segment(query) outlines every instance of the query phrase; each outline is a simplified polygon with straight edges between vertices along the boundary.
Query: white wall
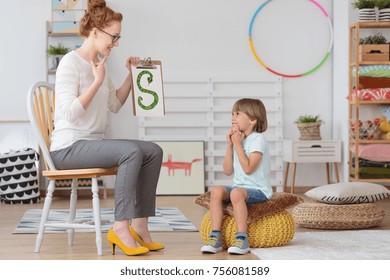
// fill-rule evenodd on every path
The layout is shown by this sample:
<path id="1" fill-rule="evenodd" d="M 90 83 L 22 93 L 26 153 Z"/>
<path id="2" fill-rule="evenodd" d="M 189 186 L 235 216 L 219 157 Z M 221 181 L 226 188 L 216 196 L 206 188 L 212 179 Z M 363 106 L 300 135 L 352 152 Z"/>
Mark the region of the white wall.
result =
<path id="1" fill-rule="evenodd" d="M 22 0 L 23 1 L 8 1 L 6 5 L 3 4 L 0 10 L 0 24 L 2 27 L 2 36 L 0 47 L 0 52 L 2 56 L 0 67 L 1 90 L 0 113 L 0 120 L 27 119 L 27 113 L 25 109 L 25 96 L 30 85 L 36 81 L 45 79 L 45 58 L 45 28 L 46 20 L 50 18 L 51 1 Z"/>
<path id="2" fill-rule="evenodd" d="M 235 0 L 163 0 L 146 0 L 142 1 L 128 0 L 107 0 L 108 6 L 123 13 L 122 36 L 119 48 L 113 51 L 108 61 L 114 82 L 118 85 L 125 74 L 124 61 L 127 55 L 137 55 L 142 58 L 150 56 L 163 61 L 164 78 L 170 78 L 200 76 L 258 76 L 263 79 L 273 75 L 259 65 L 251 54 L 248 42 L 248 27 L 253 14 L 264 1 L 252 0 L 241 1 Z M 19 0 L 7 2 L 7 9 L 0 9 L 0 23 L 11 28 L 4 28 L 3 36 L 8 44 L 0 43 L 0 50 L 3 55 L 0 72 L 2 88 L 1 92 L 0 119 L 27 118 L 24 110 L 18 113 L 16 108 L 24 107 L 24 97 L 29 86 L 36 81 L 45 79 L 45 21 L 50 19 L 51 6 L 50 1 Z M 270 2 L 256 18 L 253 35 L 256 49 L 264 61 L 276 70 L 288 73 L 303 72 L 313 67 L 324 54 L 327 46 L 327 27 L 325 18 L 311 2 L 304 0 L 279 0 Z M 321 129 L 322 139 L 330 139 L 337 130 L 334 126 L 333 109 L 335 102 L 333 98 L 333 53 L 322 67 L 308 76 L 293 79 L 285 78 L 283 82 L 284 95 L 284 138 L 297 139 L 299 134 L 294 122 L 297 116 L 303 114 L 319 114 L 325 122 Z M 124 109 L 118 114 L 111 117 L 110 136 L 128 138 L 137 137 L 137 120 L 132 116 L 131 102 L 127 102 Z M 301 165 L 297 171 L 296 185 L 319 185 L 325 183 L 325 168 L 321 165 Z M 333 18 L 333 1 L 317 0 Z M 0 122 L 0 139 L 8 132 Z M 18 17 L 15 21 L 15 13 L 9 11 L 18 11 Z M 9 108 L 5 115 L 3 108 Z"/>
<path id="3" fill-rule="evenodd" d="M 33 138 L 29 136 L 29 125 L 25 122 L 3 122 L 13 120 L 28 120 L 27 115 L 25 97 L 28 89 L 33 82 L 40 80 L 45 80 L 45 37 L 45 25 L 51 14 L 51 1 L 21 0 L 23 1 L 8 1 L 6 5 L 3 4 L 0 10 L 0 24 L 2 27 L 2 37 L 0 45 L 0 51 L 2 58 L 0 64 L 0 82 L 1 86 L 0 95 L 0 152 L 8 151 L 10 149 L 15 149 L 28 146 L 35 147 L 36 143 Z"/>

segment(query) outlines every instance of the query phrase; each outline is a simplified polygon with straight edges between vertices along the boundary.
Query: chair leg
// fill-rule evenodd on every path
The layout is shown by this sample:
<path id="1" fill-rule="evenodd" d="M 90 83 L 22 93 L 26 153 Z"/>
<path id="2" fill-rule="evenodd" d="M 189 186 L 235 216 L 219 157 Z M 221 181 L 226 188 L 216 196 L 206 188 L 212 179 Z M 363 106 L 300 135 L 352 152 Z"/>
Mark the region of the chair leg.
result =
<path id="1" fill-rule="evenodd" d="M 40 223 L 38 233 L 36 239 L 35 251 L 37 254 L 40 250 L 43 241 L 45 228 L 45 224 L 47 221 L 52 202 L 53 193 L 55 188 L 55 180 L 51 180 L 49 183 L 46 193 L 46 195 L 43 209 Z"/>
<path id="2" fill-rule="evenodd" d="M 95 227 L 96 235 L 96 243 L 98 254 L 98 255 L 102 255 L 102 243 L 101 224 L 100 205 L 99 196 L 98 191 L 99 193 L 99 186 L 98 188 L 97 178 L 92 178 L 92 196 L 93 214 Z"/>
<path id="3" fill-rule="evenodd" d="M 103 198 L 104 200 L 107 199 L 107 189 L 104 183 L 103 186 Z"/>
<path id="4" fill-rule="evenodd" d="M 73 177 L 71 185 L 70 204 L 68 221 L 71 222 L 75 220 L 77 204 L 77 202 L 78 194 L 77 196 L 78 179 Z M 68 246 L 72 246 L 73 245 L 74 235 L 75 230 L 73 228 L 69 228 L 68 230 L 67 228 L 68 236 Z"/>

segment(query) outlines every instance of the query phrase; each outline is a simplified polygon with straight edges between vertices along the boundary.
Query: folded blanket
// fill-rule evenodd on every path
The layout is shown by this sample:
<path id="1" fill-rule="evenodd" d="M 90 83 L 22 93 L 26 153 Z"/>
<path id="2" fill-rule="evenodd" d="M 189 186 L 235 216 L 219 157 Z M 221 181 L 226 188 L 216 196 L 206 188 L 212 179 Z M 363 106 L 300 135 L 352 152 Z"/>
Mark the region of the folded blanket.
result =
<path id="1" fill-rule="evenodd" d="M 361 158 L 359 158 L 359 169 L 362 167 L 370 167 L 385 168 L 390 169 L 390 162 L 376 161 L 368 160 Z M 352 165 L 354 168 L 355 166 L 355 161 L 353 158 Z"/>
<path id="2" fill-rule="evenodd" d="M 364 179 L 389 179 L 390 177 L 390 170 L 389 168 L 371 167 L 359 167 L 359 178 Z M 351 177 L 355 177 L 355 172 L 353 171 L 351 175 Z"/>

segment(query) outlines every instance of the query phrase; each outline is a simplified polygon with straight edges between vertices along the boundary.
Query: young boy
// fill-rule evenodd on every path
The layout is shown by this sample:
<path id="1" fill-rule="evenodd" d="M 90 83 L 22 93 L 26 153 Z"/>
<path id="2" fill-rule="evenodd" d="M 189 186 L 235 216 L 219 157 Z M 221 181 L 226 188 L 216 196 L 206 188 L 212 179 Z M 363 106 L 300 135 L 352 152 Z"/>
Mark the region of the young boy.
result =
<path id="1" fill-rule="evenodd" d="M 209 243 L 201 248 L 201 252 L 206 253 L 216 253 L 222 251 L 222 238 L 221 231 L 223 216 L 223 203 L 232 203 L 237 230 L 235 243 L 227 250 L 231 254 L 245 254 L 249 252 L 249 248 L 247 232 L 247 208 L 246 204 L 267 202 L 272 196 L 272 189 L 269 178 L 270 168 L 270 162 L 269 149 L 267 141 L 262 133 L 267 129 L 267 119 L 265 106 L 260 100 L 245 98 L 235 102 L 232 111 L 232 127 L 227 136 L 227 147 L 223 165 L 224 173 L 229 176 L 234 174 L 233 182 L 233 186 L 217 186 L 212 189 L 210 203 L 210 214 L 212 230 L 210 236 Z"/>

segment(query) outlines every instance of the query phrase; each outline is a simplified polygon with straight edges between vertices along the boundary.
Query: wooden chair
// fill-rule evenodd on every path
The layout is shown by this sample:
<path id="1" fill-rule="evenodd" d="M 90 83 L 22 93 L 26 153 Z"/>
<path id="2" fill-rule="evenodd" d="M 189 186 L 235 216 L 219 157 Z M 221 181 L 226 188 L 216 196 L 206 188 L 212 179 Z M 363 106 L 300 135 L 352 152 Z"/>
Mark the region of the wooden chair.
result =
<path id="1" fill-rule="evenodd" d="M 74 234 L 74 229 L 81 228 L 85 229 L 90 228 L 94 229 L 96 233 L 96 243 L 98 255 L 102 255 L 102 246 L 101 225 L 99 195 L 98 193 L 99 189 L 97 179 L 98 177 L 108 175 L 116 175 L 117 171 L 116 167 L 107 169 L 101 168 L 58 170 L 56 169 L 49 152 L 51 137 L 54 128 L 53 121 L 55 103 L 54 86 L 45 82 L 38 82 L 31 86 L 28 91 L 27 100 L 27 108 L 30 121 L 37 138 L 42 155 L 47 169 L 41 173 L 49 181 L 43 208 L 38 234 L 36 239 L 35 252 L 39 252 L 43 241 L 45 227 L 66 228 L 68 233 L 68 245 L 72 247 Z M 52 202 L 53 193 L 55 189 L 55 180 L 72 179 L 70 201 L 69 217 L 67 222 L 47 222 Z M 94 225 L 80 224 L 75 221 L 77 198 L 77 188 L 78 178 L 90 178 L 92 181 L 92 202 Z"/>

